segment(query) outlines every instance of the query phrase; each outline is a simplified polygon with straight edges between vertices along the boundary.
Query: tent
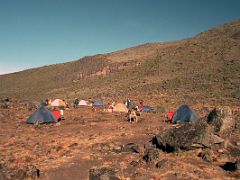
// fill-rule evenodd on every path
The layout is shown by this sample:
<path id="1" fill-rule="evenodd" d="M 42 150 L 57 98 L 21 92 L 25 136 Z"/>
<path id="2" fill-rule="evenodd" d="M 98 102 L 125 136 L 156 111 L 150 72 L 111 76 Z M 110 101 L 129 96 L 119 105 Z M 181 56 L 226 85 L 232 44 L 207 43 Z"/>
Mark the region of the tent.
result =
<path id="1" fill-rule="evenodd" d="M 79 103 L 79 106 L 87 106 L 87 101 L 83 100 L 82 99 Z"/>
<path id="2" fill-rule="evenodd" d="M 93 106 L 98 107 L 103 107 L 104 105 L 104 103 L 99 101 L 95 101 L 93 104 Z"/>
<path id="3" fill-rule="evenodd" d="M 61 107 L 59 106 L 66 107 L 66 103 L 62 100 L 60 99 L 56 99 L 50 104 L 55 107 Z"/>
<path id="4" fill-rule="evenodd" d="M 168 112 L 167 113 L 168 117 L 170 122 L 172 122 L 173 116 L 174 116 L 174 112 L 170 112 L 172 111 Z"/>
<path id="5" fill-rule="evenodd" d="M 128 112 L 128 108 L 126 107 L 127 106 L 122 103 L 117 103 L 113 108 L 113 112 L 122 112 L 127 113 Z"/>
<path id="6" fill-rule="evenodd" d="M 29 124 L 33 124 L 38 123 L 40 124 L 45 123 L 56 123 L 57 121 L 55 117 L 51 111 L 44 107 L 42 107 L 37 110 L 28 118 L 26 122 Z"/>
<path id="7" fill-rule="evenodd" d="M 144 106 L 142 110 L 140 111 L 145 112 L 149 113 L 147 112 L 153 112 L 153 108 L 149 106 Z"/>
<path id="8" fill-rule="evenodd" d="M 175 112 L 173 117 L 172 120 L 173 123 L 177 123 L 177 121 L 181 121 L 185 122 L 192 121 L 197 121 L 199 118 L 199 116 L 192 110 L 186 105 L 181 105 L 183 106 L 180 106 L 176 112 Z"/>
<path id="9" fill-rule="evenodd" d="M 56 109 L 52 111 L 52 113 L 57 121 L 58 120 L 59 120 L 61 116 L 61 111 Z"/>

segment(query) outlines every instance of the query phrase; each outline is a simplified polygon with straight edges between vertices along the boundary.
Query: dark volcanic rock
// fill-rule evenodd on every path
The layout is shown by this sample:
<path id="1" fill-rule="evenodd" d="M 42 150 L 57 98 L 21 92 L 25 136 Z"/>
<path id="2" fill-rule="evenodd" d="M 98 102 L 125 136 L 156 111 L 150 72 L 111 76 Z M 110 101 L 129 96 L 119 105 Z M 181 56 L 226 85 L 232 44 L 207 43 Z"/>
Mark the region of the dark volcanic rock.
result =
<path id="1" fill-rule="evenodd" d="M 208 124 L 205 119 L 201 119 L 195 123 L 191 122 L 184 123 L 179 126 L 176 126 L 156 136 L 152 139 L 153 144 L 156 144 L 156 147 L 166 152 L 173 152 L 181 149 L 184 150 L 189 150 L 194 148 L 193 145 L 199 144 L 206 147 L 209 147 L 211 143 L 211 128 Z"/>
<path id="2" fill-rule="evenodd" d="M 211 152 L 207 151 L 208 152 L 200 152 L 198 155 L 198 157 L 201 157 L 204 161 L 211 162 L 213 161 Z"/>
<path id="3" fill-rule="evenodd" d="M 122 147 L 121 152 L 128 152 L 139 153 L 140 151 L 140 150 L 139 146 L 133 143 L 128 143 L 130 144 L 126 144 L 126 145 Z"/>
<path id="4" fill-rule="evenodd" d="M 240 162 L 238 161 L 234 162 L 227 162 L 224 164 L 220 166 L 220 167 L 226 171 L 235 171 L 239 170 L 239 166 Z"/>
<path id="5" fill-rule="evenodd" d="M 152 148 L 148 150 L 145 154 L 143 158 L 146 162 L 151 162 L 151 161 L 159 159 L 159 153 L 158 149 L 154 148 Z"/>
<path id="6" fill-rule="evenodd" d="M 96 169 L 94 168 L 89 170 L 89 180 L 120 180 L 119 176 L 118 178 L 116 174 L 117 174 L 117 170 L 111 168 L 103 167 L 104 168 Z"/>
<path id="7" fill-rule="evenodd" d="M 136 167 L 139 163 L 136 161 L 132 161 L 130 164 L 131 166 Z"/>
<path id="8" fill-rule="evenodd" d="M 156 164 L 156 165 L 157 168 L 161 168 L 165 166 L 167 162 L 167 161 L 168 160 L 164 159 L 160 161 Z"/>
<path id="9" fill-rule="evenodd" d="M 156 146 L 158 148 L 166 152 L 173 152 L 179 150 L 188 150 L 196 148 L 211 147 L 215 144 L 219 144 L 220 145 L 224 143 L 226 137 L 231 134 L 235 127 L 236 121 L 233 117 L 232 111 L 228 106 L 223 108 L 216 108 L 210 112 L 210 113 L 206 118 L 202 118 L 195 122 L 188 122 L 181 124 L 179 124 L 168 130 L 160 134 L 155 136 L 152 141 Z"/>

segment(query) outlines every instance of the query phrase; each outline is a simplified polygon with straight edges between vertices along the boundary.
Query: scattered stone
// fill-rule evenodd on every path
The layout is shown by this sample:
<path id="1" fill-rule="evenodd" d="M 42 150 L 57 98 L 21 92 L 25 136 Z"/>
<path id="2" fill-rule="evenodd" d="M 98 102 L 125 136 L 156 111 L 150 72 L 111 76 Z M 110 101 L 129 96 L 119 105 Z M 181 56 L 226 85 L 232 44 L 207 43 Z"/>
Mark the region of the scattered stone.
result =
<path id="1" fill-rule="evenodd" d="M 131 166 L 136 167 L 139 163 L 136 161 L 132 161 L 130 164 Z"/>
<path id="2" fill-rule="evenodd" d="M 78 143 L 74 143 L 70 145 L 67 147 L 72 148 L 78 146 Z"/>
<path id="3" fill-rule="evenodd" d="M 157 168 L 161 168 L 165 166 L 167 162 L 167 161 L 168 160 L 164 159 L 160 161 L 156 164 L 156 165 Z"/>
<path id="4" fill-rule="evenodd" d="M 127 152 L 140 153 L 140 149 L 139 146 L 133 143 L 128 143 L 130 144 L 126 144 L 126 145 L 122 147 L 121 152 Z"/>
<path id="5" fill-rule="evenodd" d="M 175 173 L 174 175 L 178 178 L 182 178 L 182 174 L 180 173 Z"/>
<path id="6" fill-rule="evenodd" d="M 205 151 L 207 152 L 200 152 L 198 155 L 198 157 L 201 157 L 204 161 L 208 162 L 212 162 L 213 160 L 211 156 L 211 152 L 209 151 Z"/>
<path id="7" fill-rule="evenodd" d="M 148 150 L 143 157 L 143 159 L 147 162 L 151 162 L 151 161 L 159 159 L 159 153 L 158 149 L 154 148 L 152 148 Z"/>
<path id="8" fill-rule="evenodd" d="M 8 101 L 4 101 L 6 102 L 1 102 L 0 105 L 1 108 L 6 109 L 10 108 L 10 102 Z"/>
<path id="9" fill-rule="evenodd" d="M 11 175 L 10 173 L 11 179 L 35 179 L 39 177 L 40 177 L 40 170 L 38 169 L 33 165 L 28 165 L 30 166 L 24 167 L 21 169 L 17 169 L 17 168 L 13 171 L 11 171 Z"/>
<path id="10" fill-rule="evenodd" d="M 27 166 L 27 168 L 26 173 L 27 177 L 34 178 L 32 179 L 40 177 L 40 171 L 37 167 L 36 169 L 36 166 L 32 165 L 31 166 Z"/>
<path id="11" fill-rule="evenodd" d="M 240 161 L 237 161 L 235 165 L 236 169 L 236 170 L 240 171 Z"/>
<path id="12" fill-rule="evenodd" d="M 224 142 L 224 139 L 223 139 L 217 135 L 212 135 L 211 138 L 212 143 L 216 144 L 220 144 Z"/>
<path id="13" fill-rule="evenodd" d="M 219 154 L 220 153 L 224 153 L 224 150 L 222 149 L 218 149 Z"/>
<path id="14" fill-rule="evenodd" d="M 196 148 L 201 148 L 205 147 L 201 144 L 195 144 L 197 143 L 193 144 L 192 143 L 191 147 Z"/>
<path id="15" fill-rule="evenodd" d="M 116 175 L 118 171 L 114 169 L 105 167 L 101 168 L 98 169 L 94 168 L 89 170 L 89 180 L 120 180 L 120 178 Z"/>

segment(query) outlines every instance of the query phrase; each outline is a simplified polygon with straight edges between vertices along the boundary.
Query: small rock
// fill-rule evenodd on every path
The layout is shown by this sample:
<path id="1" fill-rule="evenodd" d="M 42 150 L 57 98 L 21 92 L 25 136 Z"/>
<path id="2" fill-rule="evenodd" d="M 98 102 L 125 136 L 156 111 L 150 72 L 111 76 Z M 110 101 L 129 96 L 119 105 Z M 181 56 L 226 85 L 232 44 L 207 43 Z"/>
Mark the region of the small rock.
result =
<path id="1" fill-rule="evenodd" d="M 28 166 L 27 169 L 26 174 L 27 172 L 27 177 L 34 178 L 32 179 L 40 177 L 40 171 L 37 167 L 36 169 L 36 166 L 32 165 L 30 166 Z"/>
<path id="2" fill-rule="evenodd" d="M 223 149 L 219 149 L 218 151 L 219 153 L 223 153 L 225 151 Z"/>
<path id="3" fill-rule="evenodd" d="M 200 152 L 198 155 L 198 157 L 201 157 L 204 161 L 211 162 L 214 160 L 212 159 L 209 152 Z"/>
<path id="4" fill-rule="evenodd" d="M 74 143 L 68 146 L 70 148 L 75 147 L 79 144 L 78 143 Z"/>
<path id="5" fill-rule="evenodd" d="M 120 180 L 120 178 L 116 175 L 118 171 L 114 169 L 105 167 L 101 168 L 98 169 L 94 168 L 89 170 L 89 180 Z"/>
<path id="6" fill-rule="evenodd" d="M 153 148 L 151 149 L 149 149 L 146 154 L 145 154 L 143 158 L 146 162 L 150 162 L 154 160 L 157 160 L 159 157 L 159 151 L 157 149 Z"/>
<path id="7" fill-rule="evenodd" d="M 175 173 L 175 176 L 178 178 L 182 178 L 182 174 L 180 173 Z"/>
<path id="8" fill-rule="evenodd" d="M 166 166 L 164 165 L 168 162 L 166 161 L 168 160 L 164 159 L 160 161 L 156 164 L 157 169 L 158 168 L 162 168 L 164 166 Z"/>
<path id="9" fill-rule="evenodd" d="M 139 163 L 136 161 L 132 161 L 130 164 L 131 166 L 136 167 Z"/>
<path id="10" fill-rule="evenodd" d="M 215 144 L 220 144 L 224 142 L 224 139 L 223 139 L 216 135 L 212 135 L 211 138 L 212 142 Z"/>
<path id="11" fill-rule="evenodd" d="M 139 153 L 140 151 L 140 150 L 139 146 L 133 143 L 130 143 L 122 147 L 121 152 L 128 152 Z"/>
<path id="12" fill-rule="evenodd" d="M 235 165 L 237 171 L 238 169 L 240 172 L 240 161 L 237 161 Z"/>

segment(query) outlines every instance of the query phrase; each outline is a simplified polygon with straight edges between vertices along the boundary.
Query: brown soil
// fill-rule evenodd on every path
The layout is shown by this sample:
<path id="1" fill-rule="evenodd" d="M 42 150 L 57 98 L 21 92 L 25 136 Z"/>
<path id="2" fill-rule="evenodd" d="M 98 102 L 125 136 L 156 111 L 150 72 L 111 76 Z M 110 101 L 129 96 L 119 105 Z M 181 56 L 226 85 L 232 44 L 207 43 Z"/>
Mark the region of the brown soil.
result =
<path id="1" fill-rule="evenodd" d="M 166 153 L 159 151 L 159 159 L 149 162 L 144 162 L 143 157 L 147 150 L 152 148 L 151 139 L 157 134 L 165 129 L 174 126 L 165 122 L 165 118 L 163 114 L 142 113 L 140 122 L 131 124 L 127 121 L 124 114 L 107 113 L 99 109 L 94 113 L 90 107 L 81 107 L 77 109 L 70 109 L 65 111 L 65 119 L 56 124 L 47 124 L 35 126 L 26 124 L 27 117 L 32 113 L 23 105 L 16 104 L 8 109 L 0 109 L 1 118 L 0 123 L 1 128 L 0 133 L 0 164 L 4 170 L 3 177 L 7 178 L 16 179 L 20 177 L 19 172 L 29 165 L 33 165 L 40 170 L 40 175 L 39 179 L 88 179 L 90 168 L 96 168 L 107 167 L 116 169 L 118 177 L 122 179 L 203 179 L 207 178 L 216 179 L 227 179 L 240 177 L 236 172 L 230 173 L 222 169 L 219 165 L 225 162 L 231 162 L 239 160 L 239 146 L 235 145 L 239 140 L 239 130 L 233 133 L 233 137 L 229 141 L 231 145 L 230 148 L 234 148 L 238 155 L 232 156 L 227 147 L 223 152 L 215 154 L 216 158 L 213 162 L 207 162 L 198 156 L 199 150 L 171 153 Z M 139 146 L 140 153 L 126 152 L 118 152 L 119 148 L 129 143 L 133 143 Z M 156 168 L 156 163 L 161 160 L 166 161 L 161 168 Z"/>

